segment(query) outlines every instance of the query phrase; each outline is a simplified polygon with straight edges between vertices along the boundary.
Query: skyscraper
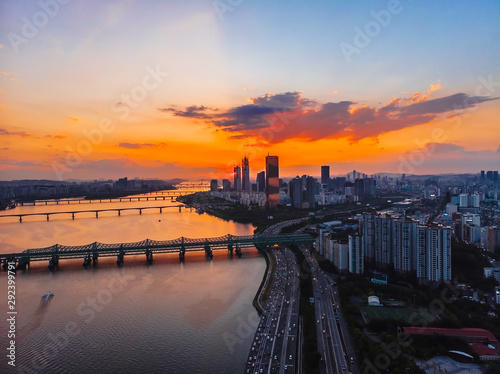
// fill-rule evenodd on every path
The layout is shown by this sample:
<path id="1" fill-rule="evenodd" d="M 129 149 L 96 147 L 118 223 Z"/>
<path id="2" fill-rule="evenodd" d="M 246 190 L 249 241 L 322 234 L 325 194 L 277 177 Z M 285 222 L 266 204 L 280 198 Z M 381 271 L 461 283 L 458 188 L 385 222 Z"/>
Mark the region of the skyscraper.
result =
<path id="1" fill-rule="evenodd" d="M 269 154 L 266 158 L 266 204 L 268 208 L 273 208 L 277 206 L 280 202 L 279 191 L 279 169 L 278 156 L 269 156 Z"/>
<path id="2" fill-rule="evenodd" d="M 289 191 L 290 197 L 292 201 L 292 206 L 297 209 L 301 209 L 302 207 L 303 198 L 302 193 L 302 181 L 301 179 L 298 175 L 296 178 L 292 179 L 289 183 Z"/>
<path id="3" fill-rule="evenodd" d="M 330 168 L 327 164 L 326 166 L 321 166 L 321 181 L 322 187 L 327 187 L 330 177 Z"/>
<path id="4" fill-rule="evenodd" d="M 245 156 L 242 161 L 242 190 L 245 191 L 249 191 L 251 190 L 250 179 L 250 175 L 249 162 L 247 157 Z"/>
<path id="5" fill-rule="evenodd" d="M 257 191 L 260 192 L 264 192 L 265 190 L 265 171 L 262 171 L 257 174 L 256 184 L 257 182 Z"/>
<path id="6" fill-rule="evenodd" d="M 241 181 L 241 169 L 239 166 L 235 166 L 234 169 L 234 190 L 237 191 L 241 191 L 242 186 Z"/>
<path id="7" fill-rule="evenodd" d="M 306 180 L 306 186 L 305 191 L 306 189 L 306 195 L 305 199 L 309 204 L 309 208 L 315 208 L 316 205 L 315 192 L 317 180 L 309 175 Z"/>

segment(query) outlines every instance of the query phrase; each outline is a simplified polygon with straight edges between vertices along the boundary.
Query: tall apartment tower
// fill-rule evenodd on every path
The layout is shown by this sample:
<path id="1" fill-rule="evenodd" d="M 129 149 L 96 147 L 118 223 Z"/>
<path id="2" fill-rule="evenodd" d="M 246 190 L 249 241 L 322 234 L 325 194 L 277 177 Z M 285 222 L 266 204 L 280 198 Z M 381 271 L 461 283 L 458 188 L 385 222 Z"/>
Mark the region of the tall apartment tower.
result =
<path id="1" fill-rule="evenodd" d="M 330 176 L 330 168 L 327 164 L 326 166 L 321 166 L 321 183 L 322 187 L 327 187 L 329 182 Z"/>
<path id="2" fill-rule="evenodd" d="M 241 191 L 242 189 L 241 169 L 239 166 L 235 166 L 234 169 L 234 190 L 237 191 Z"/>
<path id="3" fill-rule="evenodd" d="M 265 171 L 262 171 L 257 174 L 256 182 L 257 184 L 257 188 L 258 192 L 264 192 L 265 190 Z"/>
<path id="4" fill-rule="evenodd" d="M 277 206 L 280 202 L 279 189 L 279 169 L 278 156 L 269 156 L 269 154 L 266 158 L 266 204 L 268 208 L 273 208 Z"/>
<path id="5" fill-rule="evenodd" d="M 302 208 L 303 198 L 302 180 L 298 175 L 297 177 L 289 181 L 289 194 L 292 202 L 292 206 L 297 209 L 301 209 Z"/>
<path id="6" fill-rule="evenodd" d="M 373 214 L 364 214 L 362 218 L 363 247 L 364 254 L 368 263 L 375 263 L 375 248 L 376 244 L 375 227 L 375 220 L 376 216 Z"/>
<path id="7" fill-rule="evenodd" d="M 394 269 L 399 272 L 404 273 L 416 270 L 416 255 L 417 231 L 418 221 L 408 218 L 404 218 L 402 219 L 397 219 L 393 221 L 392 234 L 393 243 L 392 243 L 394 262 Z"/>
<path id="8" fill-rule="evenodd" d="M 249 191 L 251 190 L 250 179 L 250 175 L 249 162 L 247 157 L 245 156 L 242 161 L 242 190 L 245 191 Z"/>
<path id="9" fill-rule="evenodd" d="M 358 235 L 349 235 L 348 240 L 348 266 L 349 272 L 358 274 L 362 274 L 364 271 L 364 258 L 362 242 L 362 236 Z"/>
<path id="10" fill-rule="evenodd" d="M 375 217 L 375 234 L 376 238 L 375 247 L 375 261 L 379 264 L 386 266 L 392 264 L 393 260 L 392 243 L 392 221 L 391 216 L 387 215 L 381 215 Z"/>
<path id="11" fill-rule="evenodd" d="M 451 280 L 451 228 L 440 225 L 434 224 L 430 226 L 417 226 L 417 246 L 416 250 L 417 266 L 417 278 L 421 283 L 437 285 L 443 281 L 447 281 Z"/>

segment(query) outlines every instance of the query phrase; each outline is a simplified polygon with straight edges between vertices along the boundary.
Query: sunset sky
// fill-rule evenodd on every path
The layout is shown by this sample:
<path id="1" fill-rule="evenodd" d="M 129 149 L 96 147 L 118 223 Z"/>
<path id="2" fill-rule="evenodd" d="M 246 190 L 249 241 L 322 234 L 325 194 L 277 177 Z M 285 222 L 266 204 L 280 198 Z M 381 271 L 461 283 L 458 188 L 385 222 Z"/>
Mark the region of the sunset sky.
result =
<path id="1" fill-rule="evenodd" d="M 223 0 L 219 1 L 87 0 L 0 0 L 0 179 L 89 179 L 129 177 L 155 178 L 230 178 L 233 165 L 246 156 L 250 159 L 251 179 L 264 168 L 266 154 L 279 155 L 281 176 L 320 175 L 320 165 L 330 165 L 331 175 L 341 175 L 354 169 L 367 173 L 385 172 L 414 174 L 475 172 L 500 169 L 500 1 L 279 1 Z"/>

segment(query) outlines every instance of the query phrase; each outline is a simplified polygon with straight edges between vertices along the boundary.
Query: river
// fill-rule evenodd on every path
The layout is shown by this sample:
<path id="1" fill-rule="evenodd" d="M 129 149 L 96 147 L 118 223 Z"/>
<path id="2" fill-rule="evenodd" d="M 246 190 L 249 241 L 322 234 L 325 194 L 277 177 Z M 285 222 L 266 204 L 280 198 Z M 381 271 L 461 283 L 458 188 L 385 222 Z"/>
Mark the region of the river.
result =
<path id="1" fill-rule="evenodd" d="M 33 262 L 29 271 L 19 271 L 16 276 L 16 369 L 7 365 L 8 330 L 7 315 L 7 272 L 0 271 L 1 314 L 0 337 L 2 352 L 0 363 L 0 373 L 242 373 L 259 316 L 251 304 L 265 271 L 265 261 L 256 249 L 244 249 L 242 258 L 232 257 L 225 250 L 215 251 L 213 261 L 206 260 L 204 253 L 187 253 L 185 263 L 180 263 L 177 254 L 155 255 L 153 265 L 146 265 L 145 256 L 125 257 L 125 264 L 118 269 L 114 258 L 101 258 L 96 268 L 83 269 L 82 260 L 60 260 L 59 271 L 49 272 L 46 262 Z M 97 241 L 105 243 L 133 242 L 145 239 L 166 240 L 182 236 L 193 238 L 253 234 L 252 225 L 229 222 L 188 209 L 167 208 L 160 214 L 158 209 L 139 211 L 105 212 L 95 219 L 95 214 L 80 214 L 73 220 L 70 215 L 53 215 L 48 222 L 44 215 L 25 218 L 21 224 L 14 218 L 0 218 L 0 252 L 7 253 L 57 244 L 79 245 Z M 178 203 L 167 201 L 92 203 L 92 209 L 101 209 L 169 205 Z M 20 206 L 0 214 L 18 214 L 69 210 L 67 205 Z M 55 295 L 47 300 L 41 297 L 50 290 Z M 89 208 L 70 204 L 72 210 Z"/>

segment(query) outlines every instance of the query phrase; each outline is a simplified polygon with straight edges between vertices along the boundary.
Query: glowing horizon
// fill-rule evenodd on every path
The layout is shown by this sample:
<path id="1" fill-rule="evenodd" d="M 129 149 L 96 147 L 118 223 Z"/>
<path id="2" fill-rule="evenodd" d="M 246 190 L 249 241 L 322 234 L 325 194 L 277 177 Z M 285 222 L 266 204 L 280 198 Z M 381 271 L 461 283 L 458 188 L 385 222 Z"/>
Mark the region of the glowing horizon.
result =
<path id="1" fill-rule="evenodd" d="M 215 2 L 153 2 L 89 1 L 84 3 L 49 0 L 41 3 L 4 1 L 0 18 L 0 179 L 115 179 L 126 176 L 130 178 L 231 179 L 232 167 L 248 156 L 252 178 L 264 169 L 267 152 L 280 157 L 280 175 L 292 177 L 298 174 L 320 175 L 320 165 L 330 165 L 331 175 L 342 175 L 354 169 L 369 174 L 380 172 L 416 174 L 477 173 L 481 170 L 498 170 L 500 163 L 500 65 L 500 51 L 496 41 L 500 31 L 495 15 L 500 13 L 500 4 L 468 2 L 426 5 L 403 1 L 388 1 L 311 4 L 255 1 L 217 7 Z"/>

